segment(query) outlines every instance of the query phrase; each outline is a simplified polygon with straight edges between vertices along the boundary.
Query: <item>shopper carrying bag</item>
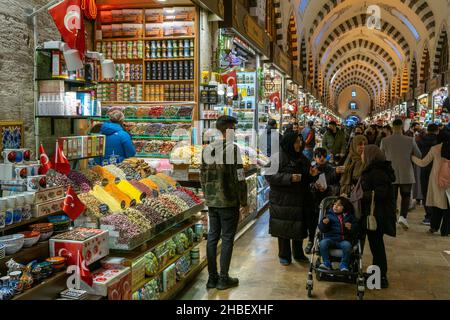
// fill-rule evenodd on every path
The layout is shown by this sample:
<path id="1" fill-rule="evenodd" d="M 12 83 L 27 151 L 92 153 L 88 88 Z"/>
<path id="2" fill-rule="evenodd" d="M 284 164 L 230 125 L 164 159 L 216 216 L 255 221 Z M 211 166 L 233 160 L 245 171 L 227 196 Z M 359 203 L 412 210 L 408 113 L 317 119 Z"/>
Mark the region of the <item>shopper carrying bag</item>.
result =
<path id="1" fill-rule="evenodd" d="M 365 147 L 363 155 L 364 168 L 361 177 L 361 185 L 364 192 L 363 198 L 361 202 L 362 215 L 363 237 L 367 236 L 370 248 L 373 258 L 372 264 L 380 267 L 381 273 L 381 284 L 382 288 L 388 288 L 388 284 L 387 275 L 388 265 L 383 236 L 386 235 L 396 237 L 396 207 L 393 182 L 396 180 L 395 174 L 390 162 L 388 162 L 380 148 L 375 145 L 369 145 Z"/>
<path id="2" fill-rule="evenodd" d="M 375 191 L 372 191 L 372 199 L 371 210 L 370 214 L 367 219 L 367 230 L 370 231 L 376 231 L 377 229 L 377 223 L 376 218 L 374 214 L 375 202 Z"/>

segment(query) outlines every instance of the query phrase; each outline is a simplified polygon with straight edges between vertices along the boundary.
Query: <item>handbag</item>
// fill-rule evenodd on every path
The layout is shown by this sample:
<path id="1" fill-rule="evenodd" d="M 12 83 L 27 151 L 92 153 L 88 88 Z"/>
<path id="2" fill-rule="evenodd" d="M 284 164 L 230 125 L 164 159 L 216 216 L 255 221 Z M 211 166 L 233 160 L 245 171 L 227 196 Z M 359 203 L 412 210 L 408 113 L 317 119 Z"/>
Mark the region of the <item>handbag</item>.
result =
<path id="1" fill-rule="evenodd" d="M 355 217 L 360 220 L 362 215 L 361 212 L 361 200 L 363 199 L 364 193 L 362 186 L 361 179 L 360 177 L 355 187 L 353 189 L 350 195 L 350 199 L 349 199 L 352 204 L 354 208 L 355 213 Z"/>
<path id="2" fill-rule="evenodd" d="M 375 191 L 372 191 L 372 200 L 370 214 L 367 218 L 367 230 L 372 231 L 376 231 L 377 229 L 377 223 L 376 218 L 374 214 L 375 202 Z"/>

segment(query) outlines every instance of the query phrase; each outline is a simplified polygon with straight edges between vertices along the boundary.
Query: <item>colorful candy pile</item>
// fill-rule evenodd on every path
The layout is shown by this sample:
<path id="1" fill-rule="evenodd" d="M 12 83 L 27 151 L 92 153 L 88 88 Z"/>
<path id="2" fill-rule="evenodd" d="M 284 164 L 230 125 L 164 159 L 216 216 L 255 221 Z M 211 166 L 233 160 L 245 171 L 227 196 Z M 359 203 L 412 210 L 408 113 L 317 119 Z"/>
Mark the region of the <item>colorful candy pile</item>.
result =
<path id="1" fill-rule="evenodd" d="M 118 242 L 122 244 L 126 244 L 131 242 L 136 239 L 141 237 L 142 233 L 140 228 L 131 221 L 127 215 L 121 214 L 114 214 L 116 215 L 111 215 L 101 218 L 101 224 L 114 226 L 115 230 L 119 232 L 119 238 Z"/>
<path id="2" fill-rule="evenodd" d="M 179 187 L 178 190 L 185 193 L 189 195 L 193 201 L 195 201 L 196 204 L 201 204 L 202 202 L 202 200 L 192 191 L 188 189 L 183 187 Z"/>

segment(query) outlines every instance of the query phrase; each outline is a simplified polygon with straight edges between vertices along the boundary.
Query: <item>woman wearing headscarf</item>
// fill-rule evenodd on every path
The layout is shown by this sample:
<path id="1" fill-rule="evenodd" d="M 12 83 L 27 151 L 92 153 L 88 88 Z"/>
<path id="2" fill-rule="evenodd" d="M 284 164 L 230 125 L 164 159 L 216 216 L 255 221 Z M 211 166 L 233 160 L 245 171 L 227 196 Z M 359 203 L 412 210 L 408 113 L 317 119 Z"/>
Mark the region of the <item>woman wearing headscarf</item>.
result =
<path id="1" fill-rule="evenodd" d="M 352 190 L 357 183 L 361 175 L 363 168 L 362 155 L 365 147 L 368 143 L 367 138 L 362 135 L 358 135 L 353 138 L 349 153 L 345 162 L 345 170 L 340 182 L 341 186 L 341 194 L 349 196 Z"/>
<path id="2" fill-rule="evenodd" d="M 279 158 L 279 168 L 276 174 L 265 176 L 270 185 L 270 194 L 269 198 L 270 214 L 269 233 L 273 236 L 278 238 L 280 263 L 285 266 L 290 264 L 293 256 L 295 260 L 306 262 L 308 261 L 304 253 L 302 245 L 303 241 L 307 236 L 307 221 L 311 210 L 313 206 L 311 192 L 309 186 L 313 179 L 310 173 L 310 164 L 307 158 L 303 154 L 303 142 L 301 136 L 293 131 L 285 133 L 281 142 Z"/>
<path id="3" fill-rule="evenodd" d="M 386 235 L 396 237 L 396 206 L 394 192 L 393 182 L 395 182 L 395 173 L 390 162 L 386 160 L 384 153 L 375 145 L 369 145 L 365 147 L 363 154 L 364 167 L 361 176 L 361 184 L 364 194 L 361 204 L 361 213 L 362 211 L 361 224 L 363 227 L 363 234 L 367 235 L 371 252 L 373 257 L 373 265 L 380 266 L 381 276 L 381 287 L 386 288 L 389 286 L 387 276 L 387 260 L 383 236 Z M 377 222 L 377 227 L 376 231 L 367 230 L 367 218 L 370 214 L 372 209 Z M 374 190 L 374 208 L 372 208 L 372 193 Z"/>

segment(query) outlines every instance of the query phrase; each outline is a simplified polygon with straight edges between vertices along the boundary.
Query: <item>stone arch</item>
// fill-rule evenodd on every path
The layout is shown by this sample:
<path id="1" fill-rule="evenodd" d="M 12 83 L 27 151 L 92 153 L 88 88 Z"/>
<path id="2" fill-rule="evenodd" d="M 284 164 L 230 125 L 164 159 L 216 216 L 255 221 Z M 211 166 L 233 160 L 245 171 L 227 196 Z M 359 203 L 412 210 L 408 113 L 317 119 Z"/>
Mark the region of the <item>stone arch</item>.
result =
<path id="1" fill-rule="evenodd" d="M 431 70 L 430 53 L 427 45 L 425 45 L 424 48 L 421 60 L 419 78 L 419 84 L 425 84 L 427 80 L 429 80 L 431 76 Z"/>
<path id="2" fill-rule="evenodd" d="M 436 74 L 441 74 L 447 71 L 448 71 L 449 61 L 449 47 L 447 31 L 445 26 L 444 26 L 439 37 L 436 47 L 436 50 L 434 60 L 434 65 L 433 74 L 438 75 Z"/>

